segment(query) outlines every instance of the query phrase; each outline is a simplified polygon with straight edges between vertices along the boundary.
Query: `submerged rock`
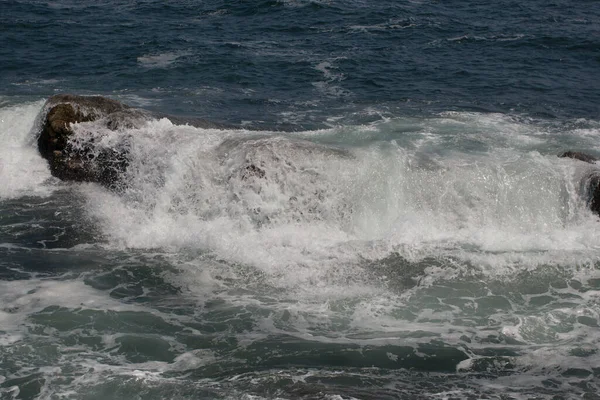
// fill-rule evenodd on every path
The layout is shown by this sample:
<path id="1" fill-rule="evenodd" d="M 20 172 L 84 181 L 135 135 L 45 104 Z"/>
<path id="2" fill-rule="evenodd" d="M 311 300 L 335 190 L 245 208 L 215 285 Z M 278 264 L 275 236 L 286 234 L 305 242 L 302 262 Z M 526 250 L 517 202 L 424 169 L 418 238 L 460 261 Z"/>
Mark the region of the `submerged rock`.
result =
<path id="1" fill-rule="evenodd" d="M 74 135 L 73 124 L 97 121 L 102 121 L 102 125 L 108 129 L 115 130 L 124 125 L 133 125 L 134 121 L 143 117 L 144 113 L 117 101 L 98 96 L 87 97 L 65 94 L 51 97 L 44 106 L 47 112 L 43 120 L 40 134 L 38 138 L 38 148 L 42 156 L 48 160 L 52 175 L 63 180 L 90 182 L 96 182 L 108 187 L 114 187 L 118 183 L 120 174 L 125 170 L 128 164 L 126 149 L 103 148 L 94 144 L 94 138 L 90 138 L 87 142 L 77 139 Z"/>

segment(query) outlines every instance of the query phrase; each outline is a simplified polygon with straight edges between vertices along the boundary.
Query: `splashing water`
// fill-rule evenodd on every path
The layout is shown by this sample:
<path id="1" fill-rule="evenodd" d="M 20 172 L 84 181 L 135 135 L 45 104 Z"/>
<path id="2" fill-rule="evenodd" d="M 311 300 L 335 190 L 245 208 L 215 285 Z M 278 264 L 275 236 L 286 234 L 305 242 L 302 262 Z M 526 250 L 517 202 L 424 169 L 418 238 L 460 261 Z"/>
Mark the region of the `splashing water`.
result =
<path id="1" fill-rule="evenodd" d="M 0 392 L 8 398 L 65 397 L 105 398 L 108 393 L 138 393 L 149 398 L 201 396 L 227 398 L 246 396 L 297 398 L 376 398 L 402 396 L 514 396 L 590 393 L 597 389 L 599 250 L 598 220 L 586 207 L 578 184 L 592 166 L 554 156 L 562 135 L 576 135 L 581 145 L 591 141 L 589 130 L 563 131 L 497 114 L 447 113 L 431 118 L 386 120 L 371 124 L 292 133 L 264 131 L 201 129 L 158 118 L 108 131 L 101 121 L 76 124 L 75 139 L 98 147 L 126 148 L 130 162 L 120 190 L 108 190 L 94 184 L 73 184 L 56 191 L 47 184 L 48 172 L 25 128 L 13 147 L 16 156 L 35 167 L 2 191 L 4 198 L 44 194 L 29 201 L 29 207 L 5 201 L 3 209 L 20 216 L 2 226 L 3 275 L 29 278 L 2 283 L 1 337 L 2 365 Z M 1 115 L 33 121 L 40 104 L 3 108 Z M 39 236 L 45 248 L 25 244 L 22 238 Z M 52 226 L 60 228 L 54 239 L 43 238 Z"/>

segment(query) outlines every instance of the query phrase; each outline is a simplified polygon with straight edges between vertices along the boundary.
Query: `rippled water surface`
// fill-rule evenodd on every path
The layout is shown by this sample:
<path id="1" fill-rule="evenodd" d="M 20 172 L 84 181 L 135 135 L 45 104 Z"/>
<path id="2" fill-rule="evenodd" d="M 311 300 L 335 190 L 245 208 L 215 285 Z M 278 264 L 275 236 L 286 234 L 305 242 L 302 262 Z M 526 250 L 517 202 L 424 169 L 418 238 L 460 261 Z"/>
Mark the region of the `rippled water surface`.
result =
<path id="1" fill-rule="evenodd" d="M 600 386 L 600 219 L 589 211 L 582 181 L 599 166 L 555 156 L 569 148 L 600 156 L 600 8 L 596 2 L 517 2 L 352 1 L 138 2 L 0 1 L 0 296 L 0 399 L 11 399 L 541 399 L 598 398 Z M 75 137 L 95 151 L 126 148 L 130 163 L 118 191 L 88 183 L 67 183 L 51 177 L 47 162 L 38 154 L 37 141 L 46 99 L 56 93 L 98 94 L 153 111 L 155 116 L 108 131 L 102 120 L 75 125 Z M 185 123 L 191 117 L 228 124 L 221 129 L 195 127 Z"/>

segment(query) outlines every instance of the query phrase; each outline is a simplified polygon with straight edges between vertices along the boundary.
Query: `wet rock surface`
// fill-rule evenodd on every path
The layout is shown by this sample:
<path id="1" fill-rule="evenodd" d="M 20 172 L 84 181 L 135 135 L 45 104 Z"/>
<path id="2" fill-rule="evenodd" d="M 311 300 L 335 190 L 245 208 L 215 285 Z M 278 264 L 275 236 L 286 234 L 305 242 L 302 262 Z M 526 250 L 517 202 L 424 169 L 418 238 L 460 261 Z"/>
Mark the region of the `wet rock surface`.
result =
<path id="1" fill-rule="evenodd" d="M 94 146 L 93 139 L 88 143 L 80 141 L 74 136 L 74 124 L 102 120 L 102 125 L 111 130 L 116 130 L 124 124 L 130 125 L 137 119 L 141 119 L 144 113 L 114 100 L 98 96 L 87 97 L 72 95 L 58 95 L 50 98 L 47 102 L 45 108 L 47 112 L 42 122 L 42 126 L 38 141 L 38 148 L 42 156 L 48 160 L 52 175 L 63 180 L 89 182 L 96 182 L 108 187 L 114 187 L 118 185 L 120 174 L 125 171 L 128 163 L 126 149 L 99 148 Z"/>
<path id="2" fill-rule="evenodd" d="M 591 211 L 600 216 L 600 168 L 593 168 L 584 177 L 581 182 L 581 191 L 587 204 Z M 591 155 L 582 152 L 572 151 L 567 151 L 557 155 L 562 158 L 570 158 L 582 161 L 591 164 L 595 164 L 598 159 Z"/>
<path id="3" fill-rule="evenodd" d="M 75 134 L 74 125 L 95 122 L 91 129 L 97 131 L 102 129 L 128 135 L 125 131 L 130 128 L 141 127 L 146 120 L 153 119 L 168 118 L 175 126 L 184 124 L 207 129 L 231 129 L 235 127 L 208 121 L 204 119 L 172 116 L 134 108 L 115 100 L 99 96 L 83 96 L 68 94 L 61 94 L 49 98 L 44 108 L 45 112 L 38 141 L 38 148 L 42 156 L 48 161 L 52 175 L 62 180 L 98 183 L 108 188 L 117 188 L 121 186 L 124 173 L 129 163 L 128 157 L 127 138 L 123 137 L 118 147 L 101 145 L 102 135 L 89 135 L 85 137 Z M 253 175 L 261 175 L 261 171 L 257 169 L 244 171 Z"/>
<path id="4" fill-rule="evenodd" d="M 584 192 L 587 197 L 587 203 L 592 212 L 600 216 L 600 170 L 592 171 L 584 180 L 583 184 L 584 188 Z"/>
<path id="5" fill-rule="evenodd" d="M 563 158 L 570 158 L 594 164 L 598 159 L 595 157 L 582 152 L 572 151 L 567 151 L 562 153 L 561 153 L 557 156 Z"/>

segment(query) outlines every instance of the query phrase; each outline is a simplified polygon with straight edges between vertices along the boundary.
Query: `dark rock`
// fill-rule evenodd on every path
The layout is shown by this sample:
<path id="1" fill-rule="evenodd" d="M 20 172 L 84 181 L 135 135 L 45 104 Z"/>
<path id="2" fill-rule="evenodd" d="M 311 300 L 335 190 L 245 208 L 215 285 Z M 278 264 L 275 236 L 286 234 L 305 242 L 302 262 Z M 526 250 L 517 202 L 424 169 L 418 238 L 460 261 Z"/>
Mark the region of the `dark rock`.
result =
<path id="1" fill-rule="evenodd" d="M 558 157 L 565 158 L 571 158 L 590 163 L 594 164 L 597 160 L 595 157 L 581 152 L 570 151 L 566 151 L 558 155 Z"/>
<path id="2" fill-rule="evenodd" d="M 151 118 L 167 118 L 175 125 L 185 124 L 206 129 L 225 129 L 234 127 L 197 118 L 178 117 L 132 108 L 120 102 L 99 96 L 82 96 L 67 94 L 63 94 L 50 97 L 44 108 L 46 113 L 43 119 L 41 130 L 38 140 L 38 147 L 41 154 L 49 163 L 52 175 L 63 180 L 95 182 L 110 188 L 117 188 L 121 186 L 124 173 L 128 166 L 127 129 L 141 127 L 143 122 Z M 116 148 L 103 146 L 97 136 L 75 135 L 73 124 L 94 122 L 91 130 L 104 128 L 111 131 L 123 132 L 123 136 Z M 253 176 L 264 177 L 264 171 L 251 165 L 243 171 L 246 178 Z"/>
<path id="3" fill-rule="evenodd" d="M 587 205 L 592 212 L 600 216 L 600 169 L 596 169 L 589 172 L 581 181 L 581 192 Z M 572 158 L 592 164 L 594 164 L 599 160 L 595 157 L 581 152 L 571 151 L 567 151 L 557 155 L 560 157 Z"/>
<path id="4" fill-rule="evenodd" d="M 591 211 L 600 216 L 600 171 L 593 171 L 584 178 L 583 182 L 583 190 L 586 197 L 587 204 Z"/>
<path id="5" fill-rule="evenodd" d="M 122 127 L 131 127 L 145 115 L 142 111 L 137 110 L 119 102 L 99 96 L 88 97 L 64 94 L 51 97 L 47 102 L 45 108 L 47 112 L 43 120 L 41 132 L 38 141 L 38 148 L 42 156 L 48 160 L 52 175 L 64 180 L 68 180 L 88 182 L 96 182 L 108 187 L 115 188 L 118 184 L 120 175 L 127 168 L 128 162 L 126 149 L 103 148 L 95 144 L 93 138 L 86 141 L 74 136 L 73 124 L 95 121 L 102 121 L 103 126 L 111 130 L 116 130 Z"/>

